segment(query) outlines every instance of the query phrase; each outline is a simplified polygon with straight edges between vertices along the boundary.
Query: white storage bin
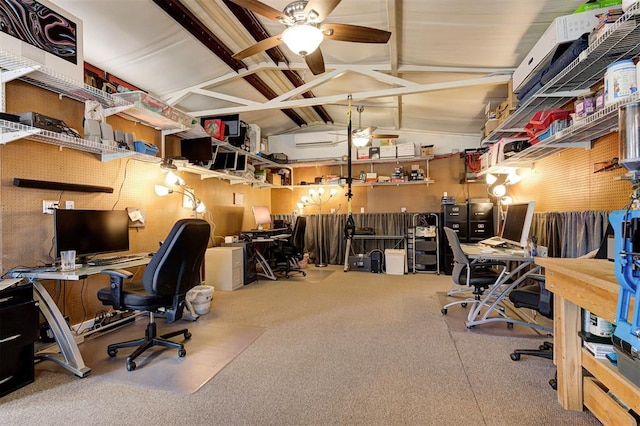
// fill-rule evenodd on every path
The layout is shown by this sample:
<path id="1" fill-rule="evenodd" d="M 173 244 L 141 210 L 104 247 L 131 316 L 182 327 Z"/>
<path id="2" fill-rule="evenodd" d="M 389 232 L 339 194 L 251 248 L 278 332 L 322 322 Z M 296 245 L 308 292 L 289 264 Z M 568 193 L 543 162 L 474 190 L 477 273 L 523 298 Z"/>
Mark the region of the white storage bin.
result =
<path id="1" fill-rule="evenodd" d="M 386 274 L 395 275 L 404 275 L 406 268 L 406 253 L 404 249 L 385 249 L 385 258 Z"/>

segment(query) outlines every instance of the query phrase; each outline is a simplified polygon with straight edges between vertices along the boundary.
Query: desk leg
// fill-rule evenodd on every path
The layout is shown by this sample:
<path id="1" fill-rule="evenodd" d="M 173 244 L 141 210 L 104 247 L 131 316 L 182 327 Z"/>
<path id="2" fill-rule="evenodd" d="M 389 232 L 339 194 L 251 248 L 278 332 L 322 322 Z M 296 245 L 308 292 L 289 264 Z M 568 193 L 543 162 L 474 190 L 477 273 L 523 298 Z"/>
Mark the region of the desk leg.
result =
<path id="1" fill-rule="evenodd" d="M 85 365 L 81 354 L 74 338 L 62 314 L 53 300 L 46 290 L 39 281 L 33 280 L 34 296 L 39 303 L 40 310 L 48 322 L 51 328 L 60 349 L 60 354 L 46 354 L 36 355 L 36 359 L 49 360 L 55 362 L 82 378 L 87 376 L 91 370 Z"/>
<path id="2" fill-rule="evenodd" d="M 259 263 L 261 267 L 263 272 L 262 273 L 258 273 L 256 274 L 262 276 L 271 280 L 276 280 L 277 278 L 275 275 L 268 262 L 259 250 L 256 250 L 256 255 L 258 259 L 258 263 Z"/>
<path id="3" fill-rule="evenodd" d="M 578 335 L 581 325 L 581 313 L 580 307 L 558 295 L 554 295 L 554 358 L 557 368 L 557 390 L 558 400 L 564 409 L 578 411 L 583 411 L 583 393 L 581 347 L 581 341 Z"/>

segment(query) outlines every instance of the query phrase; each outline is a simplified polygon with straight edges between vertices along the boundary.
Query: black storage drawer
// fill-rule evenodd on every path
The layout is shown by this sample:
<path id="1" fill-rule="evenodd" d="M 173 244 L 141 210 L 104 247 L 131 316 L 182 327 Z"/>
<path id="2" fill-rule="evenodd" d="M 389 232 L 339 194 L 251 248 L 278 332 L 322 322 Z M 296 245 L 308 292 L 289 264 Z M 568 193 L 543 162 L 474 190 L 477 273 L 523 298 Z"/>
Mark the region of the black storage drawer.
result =
<path id="1" fill-rule="evenodd" d="M 469 221 L 483 221 L 485 220 L 492 221 L 493 217 L 493 203 L 473 203 L 469 205 Z"/>
<path id="2" fill-rule="evenodd" d="M 468 217 L 467 212 L 467 204 L 457 204 L 455 205 L 443 205 L 443 209 L 444 207 L 443 220 L 446 227 L 449 222 L 466 222 Z"/>
<path id="3" fill-rule="evenodd" d="M 0 358 L 2 361 L 0 364 L 0 397 L 4 396 L 28 384 L 34 382 L 35 373 L 34 372 L 34 344 L 32 343 L 18 348 L 10 348 L 4 349 L 4 344 L 0 349 Z"/>
<path id="4" fill-rule="evenodd" d="M 492 237 L 494 235 L 492 223 L 488 222 L 470 222 L 470 226 L 469 237 L 471 241 L 477 241 Z"/>
<path id="5" fill-rule="evenodd" d="M 38 340 L 39 334 L 39 311 L 36 303 L 33 299 L 33 287 L 29 283 L 10 288 L 0 291 L 0 396 L 3 396 L 34 381 L 34 342 Z"/>

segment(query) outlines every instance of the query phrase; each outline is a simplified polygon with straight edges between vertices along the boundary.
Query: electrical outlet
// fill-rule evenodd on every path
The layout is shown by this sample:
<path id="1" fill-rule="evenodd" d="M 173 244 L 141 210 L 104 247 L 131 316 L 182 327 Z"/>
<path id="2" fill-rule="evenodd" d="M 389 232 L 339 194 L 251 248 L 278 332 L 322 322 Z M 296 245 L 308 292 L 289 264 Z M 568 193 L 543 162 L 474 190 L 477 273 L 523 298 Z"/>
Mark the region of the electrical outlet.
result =
<path id="1" fill-rule="evenodd" d="M 54 209 L 58 208 L 59 206 L 58 202 L 54 200 L 43 200 L 43 208 L 42 212 L 45 214 L 54 214 Z"/>
<path id="2" fill-rule="evenodd" d="M 74 209 L 74 201 L 70 201 L 68 200 L 66 201 L 65 202 L 65 209 L 69 210 Z"/>

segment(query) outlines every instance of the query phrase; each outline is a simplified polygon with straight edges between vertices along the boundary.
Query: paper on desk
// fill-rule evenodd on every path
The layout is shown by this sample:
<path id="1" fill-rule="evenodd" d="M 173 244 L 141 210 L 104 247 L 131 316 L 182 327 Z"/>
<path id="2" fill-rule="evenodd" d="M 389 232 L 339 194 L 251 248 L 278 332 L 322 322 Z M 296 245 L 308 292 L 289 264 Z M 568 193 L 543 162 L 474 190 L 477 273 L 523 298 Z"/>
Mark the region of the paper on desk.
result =
<path id="1" fill-rule="evenodd" d="M 11 279 L 6 279 L 0 280 L 0 291 L 1 291 L 14 285 L 22 281 L 22 278 L 15 278 Z"/>

